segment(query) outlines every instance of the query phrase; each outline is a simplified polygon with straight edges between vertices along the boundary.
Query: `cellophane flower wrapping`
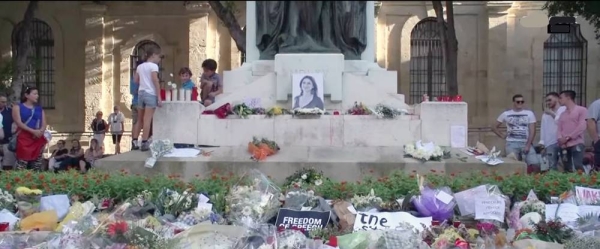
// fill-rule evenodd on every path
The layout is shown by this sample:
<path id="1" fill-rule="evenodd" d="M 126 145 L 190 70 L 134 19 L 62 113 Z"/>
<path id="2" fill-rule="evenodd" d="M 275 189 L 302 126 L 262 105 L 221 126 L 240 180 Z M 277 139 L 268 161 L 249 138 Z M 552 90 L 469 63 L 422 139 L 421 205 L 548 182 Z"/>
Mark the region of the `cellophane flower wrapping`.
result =
<path id="1" fill-rule="evenodd" d="M 70 221 L 64 224 L 63 225 L 60 237 L 50 241 L 49 244 L 56 245 L 63 249 L 68 249 L 89 248 L 92 242 L 92 233 L 96 230 L 100 223 L 93 215 L 87 215 Z"/>
<path id="2" fill-rule="evenodd" d="M 391 231 L 384 231 L 379 238 L 376 243 L 374 248 L 381 249 L 393 249 L 402 248 L 421 249 L 430 248 L 427 244 L 423 242 L 419 233 L 415 230 L 413 226 L 407 223 L 401 222 L 399 226 L 395 230 Z"/>
<path id="3" fill-rule="evenodd" d="M 285 202 L 283 207 L 294 210 L 309 211 L 319 207 L 320 205 L 320 198 L 314 195 L 314 191 L 310 190 L 296 189 L 292 189 L 287 192 L 285 196 Z"/>
<path id="4" fill-rule="evenodd" d="M 429 216 L 436 220 L 440 221 L 447 220 L 453 217 L 454 212 L 454 208 L 457 204 L 452 196 L 453 194 L 449 187 L 444 187 L 436 189 L 432 189 L 426 186 L 421 190 L 421 194 L 419 196 L 415 196 L 412 202 L 416 209 L 422 216 L 429 217 Z"/>
<path id="5" fill-rule="evenodd" d="M 158 196 L 154 199 L 156 207 L 155 216 L 162 216 L 166 221 L 170 222 L 174 222 L 180 214 L 193 210 L 197 207 L 198 203 L 198 195 L 190 191 L 186 190 L 181 193 L 176 191 L 164 188 Z"/>
<path id="6" fill-rule="evenodd" d="M 231 188 L 228 194 L 225 198 L 226 204 L 226 216 L 234 225 L 243 226 L 250 228 L 259 227 L 261 223 L 265 223 L 270 219 L 276 216 L 281 205 L 278 197 L 281 195 L 281 190 L 263 174 L 259 171 L 254 169 L 244 176 L 238 184 Z"/>
<path id="7" fill-rule="evenodd" d="M 158 159 L 172 151 L 173 147 L 174 149 L 172 142 L 169 140 L 166 139 L 162 140 L 153 140 L 149 147 L 151 152 L 151 156 L 155 159 Z"/>
<path id="8" fill-rule="evenodd" d="M 246 235 L 238 240 L 233 248 L 234 249 L 270 249 L 277 248 L 277 230 L 274 225 L 266 224 L 259 224 L 254 227 L 247 230 Z"/>
<path id="9" fill-rule="evenodd" d="M 524 201 L 515 203 L 513 207 L 507 217 L 507 220 L 509 227 L 518 230 L 523 228 L 520 218 L 524 215 L 531 212 L 535 212 L 539 214 L 543 217 L 545 217 L 545 208 L 546 204 L 544 202 L 540 201 L 535 197 L 528 198 Z"/>
<path id="10" fill-rule="evenodd" d="M 282 231 L 277 233 L 277 248 L 280 249 L 303 248 L 306 244 L 306 242 L 307 238 L 303 232 L 296 230 L 284 230 Z"/>

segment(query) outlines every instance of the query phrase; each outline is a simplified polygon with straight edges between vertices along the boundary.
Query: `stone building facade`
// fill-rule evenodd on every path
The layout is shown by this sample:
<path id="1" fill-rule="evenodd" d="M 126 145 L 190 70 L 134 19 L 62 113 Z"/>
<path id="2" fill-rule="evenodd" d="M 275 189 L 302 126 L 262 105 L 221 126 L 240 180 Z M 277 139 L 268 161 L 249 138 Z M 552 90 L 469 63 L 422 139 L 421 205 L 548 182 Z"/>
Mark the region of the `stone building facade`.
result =
<path id="1" fill-rule="evenodd" d="M 184 6 L 183 1 L 168 2 L 156 1 L 129 2 L 125 1 L 94 3 L 90 1 L 40 2 L 36 15 L 36 27 L 41 45 L 36 50 L 41 59 L 35 77 L 31 76 L 31 82 L 41 88 L 49 124 L 59 133 L 78 135 L 90 129 L 88 125 L 97 110 L 102 110 L 107 115 L 118 104 L 128 119 L 126 127 L 130 127 L 129 86 L 132 61 L 148 46 L 159 46 L 164 54 L 161 77 L 163 81 L 177 81 L 169 77 L 171 73 L 175 75 L 180 67 L 189 66 L 195 74 L 199 74 L 201 62 L 207 58 L 217 59 L 220 72 L 237 68 L 241 63 L 242 57 L 228 33 L 206 2 L 194 1 Z M 510 107 L 512 94 L 524 94 L 527 103 L 540 117 L 545 92 L 572 89 L 582 94 L 581 103 L 588 104 L 600 95 L 595 68 L 599 65 L 598 44 L 594 39 L 593 27 L 583 20 L 578 20 L 580 28 L 571 34 L 549 36 L 544 25 L 529 25 L 526 19 L 546 14 L 540 9 L 544 2 L 526 1 L 474 1 L 455 3 L 454 11 L 459 48 L 459 92 L 469 104 L 470 143 L 478 140 L 501 146 L 501 141 L 494 139 L 488 127 L 503 110 Z M 430 1 L 384 1 L 376 13 L 376 59 L 379 65 L 398 72 L 398 92 L 405 94 L 407 102 L 412 102 L 422 94 L 441 95 L 445 86 L 438 39 L 433 31 L 435 14 Z M 0 54 L 4 60 L 11 57 L 12 31 L 22 18 L 28 2 L 0 2 Z M 245 2 L 239 2 L 235 12 L 241 25 L 245 24 Z"/>

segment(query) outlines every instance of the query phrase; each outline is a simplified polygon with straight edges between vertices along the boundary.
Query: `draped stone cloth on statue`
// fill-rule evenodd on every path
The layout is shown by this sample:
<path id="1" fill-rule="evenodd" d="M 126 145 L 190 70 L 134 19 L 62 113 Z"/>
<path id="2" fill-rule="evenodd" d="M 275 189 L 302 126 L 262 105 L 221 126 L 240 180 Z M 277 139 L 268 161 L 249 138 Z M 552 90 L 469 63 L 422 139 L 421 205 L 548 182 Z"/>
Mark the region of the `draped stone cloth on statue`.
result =
<path id="1" fill-rule="evenodd" d="M 272 60 L 277 53 L 343 53 L 346 60 L 360 60 L 362 52 L 366 49 L 366 1 L 256 1 L 257 35 L 257 46 L 260 52 L 260 60 Z"/>

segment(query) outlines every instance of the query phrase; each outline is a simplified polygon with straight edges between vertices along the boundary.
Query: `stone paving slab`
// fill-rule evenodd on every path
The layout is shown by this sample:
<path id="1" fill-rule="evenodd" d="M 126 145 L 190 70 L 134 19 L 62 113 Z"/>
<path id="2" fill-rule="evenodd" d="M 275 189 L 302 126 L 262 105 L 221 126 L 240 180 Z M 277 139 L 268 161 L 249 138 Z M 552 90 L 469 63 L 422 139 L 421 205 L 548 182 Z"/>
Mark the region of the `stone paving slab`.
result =
<path id="1" fill-rule="evenodd" d="M 360 148 L 328 147 L 283 147 L 279 153 L 260 162 L 252 161 L 246 147 L 229 147 L 205 148 L 204 151 L 213 151 L 211 156 L 200 156 L 193 158 L 160 158 L 153 169 L 144 168 L 144 161 L 149 156 L 148 152 L 133 151 L 105 158 L 97 161 L 97 168 L 101 170 L 114 171 L 125 169 L 134 174 L 151 175 L 180 175 L 187 181 L 199 175 L 207 178 L 214 169 L 223 172 L 231 171 L 237 174 L 241 174 L 249 169 L 255 168 L 270 176 L 278 182 L 282 182 L 285 178 L 301 168 L 307 168 L 311 167 L 323 171 L 326 176 L 338 181 L 358 181 L 368 174 L 378 177 L 388 176 L 393 171 L 400 170 L 422 174 L 429 174 L 433 172 L 441 174 L 452 174 L 481 171 L 494 172 L 504 175 L 514 174 L 515 172 L 526 173 L 526 167 L 524 163 L 505 158 L 503 164 L 496 166 L 488 166 L 473 157 L 468 157 L 464 163 L 455 157 L 456 153 L 463 157 L 468 156 L 457 150 L 452 151 L 453 158 L 437 162 L 428 162 L 424 163 L 411 158 L 404 158 L 402 147 L 364 147 Z"/>

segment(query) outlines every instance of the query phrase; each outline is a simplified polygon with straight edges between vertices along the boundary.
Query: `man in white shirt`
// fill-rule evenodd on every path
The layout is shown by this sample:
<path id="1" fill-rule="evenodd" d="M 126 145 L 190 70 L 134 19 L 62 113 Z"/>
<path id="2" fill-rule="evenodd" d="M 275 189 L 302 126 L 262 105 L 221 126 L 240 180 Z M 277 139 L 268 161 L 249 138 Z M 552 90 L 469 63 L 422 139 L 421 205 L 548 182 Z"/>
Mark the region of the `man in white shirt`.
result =
<path id="1" fill-rule="evenodd" d="M 557 166 L 560 158 L 561 150 L 558 141 L 557 128 L 558 130 L 557 122 L 561 114 L 565 111 L 566 107 L 560 105 L 558 101 L 559 99 L 559 94 L 555 92 L 551 92 L 546 95 L 546 108 L 542 116 L 541 127 L 541 131 L 539 144 L 544 145 L 543 155 L 548 162 L 550 170 L 557 170 Z"/>
<path id="2" fill-rule="evenodd" d="M 114 112 L 109 115 L 108 120 L 109 126 L 109 130 L 112 136 L 112 141 L 115 146 L 115 154 L 120 154 L 120 143 L 124 129 L 124 122 L 125 118 L 123 114 L 120 110 L 118 106 L 114 106 Z"/>
<path id="3" fill-rule="evenodd" d="M 134 81 L 139 83 L 138 96 L 138 105 L 137 109 L 138 113 L 138 119 L 132 133 L 132 150 L 138 150 L 137 142 L 140 131 L 143 130 L 141 148 L 142 152 L 149 150 L 149 145 L 148 141 L 151 131 L 151 123 L 156 108 L 162 105 L 159 95 L 160 88 L 158 75 L 159 71 L 158 63 L 161 61 L 160 50 L 151 47 L 146 50 L 146 61 L 140 65 L 137 66 Z"/>
<path id="4" fill-rule="evenodd" d="M 513 95 L 513 108 L 502 113 L 497 119 L 496 125 L 492 127 L 493 132 L 499 137 L 506 140 L 506 149 L 505 151 L 507 155 L 514 153 L 518 160 L 524 160 L 529 167 L 539 169 L 540 163 L 539 159 L 535 152 L 534 148 L 532 147 L 533 139 L 535 136 L 535 127 L 536 119 L 534 114 L 532 111 L 524 109 L 524 98 L 521 94 Z M 502 134 L 498 129 L 505 122 L 507 127 L 507 134 Z"/>

